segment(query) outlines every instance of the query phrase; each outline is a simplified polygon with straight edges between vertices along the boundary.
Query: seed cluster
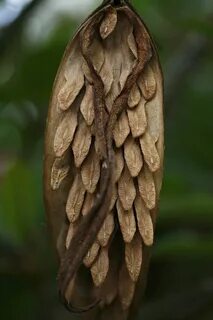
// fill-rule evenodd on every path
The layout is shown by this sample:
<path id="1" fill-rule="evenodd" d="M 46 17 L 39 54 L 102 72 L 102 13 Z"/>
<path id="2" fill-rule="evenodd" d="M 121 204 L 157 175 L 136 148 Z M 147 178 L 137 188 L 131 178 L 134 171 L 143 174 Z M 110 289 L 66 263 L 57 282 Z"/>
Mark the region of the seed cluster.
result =
<path id="1" fill-rule="evenodd" d="M 113 159 L 111 197 L 108 213 L 95 241 L 84 258 L 83 263 L 85 267 L 90 269 L 94 285 L 99 293 L 103 290 L 101 295 L 104 304 L 110 304 L 118 297 L 124 309 L 128 309 L 134 296 L 135 286 L 140 274 L 143 263 L 143 246 L 152 246 L 154 239 L 154 224 L 162 177 L 163 147 L 162 88 L 162 79 L 157 57 L 153 48 L 153 55 L 140 74 L 130 90 L 126 105 L 119 114 L 112 133 L 112 141 Z M 56 84 L 57 98 L 55 113 L 59 120 L 52 139 L 53 157 L 50 182 L 52 190 L 58 192 L 63 189 L 64 181 L 68 180 L 70 185 L 66 200 L 65 209 L 69 226 L 66 232 L 64 246 L 68 249 L 81 221 L 90 211 L 96 200 L 101 182 L 101 168 L 102 162 L 100 141 L 97 137 L 97 128 L 94 98 L 97 93 L 94 88 L 94 79 L 89 66 L 83 55 L 78 36 L 59 74 L 60 81 Z M 135 25 L 132 21 L 129 12 L 126 7 L 117 9 L 109 5 L 102 13 L 102 17 L 98 25 L 94 30 L 93 39 L 89 49 L 89 55 L 94 69 L 99 77 L 104 89 L 104 110 L 102 116 L 106 125 L 112 111 L 114 101 L 118 98 L 125 86 L 126 82 L 138 60 L 138 47 L 135 37 Z M 115 283 L 111 276 L 113 265 L 109 253 L 115 240 L 115 233 L 122 236 L 124 249 Z M 85 24 L 79 34 L 87 28 Z M 141 27 L 147 32 L 141 22 Z M 70 300 L 71 296 L 66 297 Z"/>

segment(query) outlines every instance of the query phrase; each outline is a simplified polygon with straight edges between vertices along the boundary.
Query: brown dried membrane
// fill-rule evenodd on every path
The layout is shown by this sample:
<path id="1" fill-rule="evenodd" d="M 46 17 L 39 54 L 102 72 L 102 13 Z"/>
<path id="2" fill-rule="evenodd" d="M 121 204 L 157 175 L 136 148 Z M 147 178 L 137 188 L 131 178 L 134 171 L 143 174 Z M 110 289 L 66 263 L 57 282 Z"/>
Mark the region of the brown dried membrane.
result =
<path id="1" fill-rule="evenodd" d="M 156 201 L 159 197 L 162 178 L 163 146 L 162 83 L 162 78 L 155 49 L 145 27 L 126 2 L 121 6 L 114 6 L 113 1 L 105 1 L 104 7 L 91 16 L 79 30 L 65 54 L 56 80 L 47 123 L 47 129 L 45 161 L 45 197 L 47 201 L 47 209 L 61 261 L 58 279 L 59 289 L 63 298 L 70 303 L 70 309 L 76 311 L 75 300 L 79 307 L 84 307 L 84 302 L 96 299 L 100 302 L 96 312 L 105 320 L 113 305 L 113 311 L 117 308 L 118 319 L 124 314 L 126 319 L 128 311 L 122 312 L 119 303 L 125 311 L 130 307 L 134 296 L 135 284 L 142 271 L 142 283 L 146 276 L 146 268 L 141 269 L 142 261 L 142 245 L 151 246 L 154 238 L 154 223 L 156 219 Z M 91 281 L 86 281 L 84 291 L 84 279 L 79 283 L 79 278 L 87 267 L 91 272 Z M 144 266 L 149 263 L 145 251 L 143 259 Z M 113 278 L 109 275 L 113 264 Z M 77 296 L 80 289 L 84 297 Z M 63 207 L 66 203 L 66 213 Z M 85 298 L 85 291 L 89 296 Z M 70 226 L 66 226 L 69 220 Z"/>
<path id="2" fill-rule="evenodd" d="M 130 211 L 125 211 L 123 208 L 121 203 L 119 199 L 117 202 L 116 208 L 117 206 L 117 212 L 120 226 L 123 238 L 126 243 L 127 243 L 131 242 L 135 234 L 136 230 L 136 223 L 133 209 L 128 210 Z"/>
<path id="3" fill-rule="evenodd" d="M 125 259 L 127 268 L 132 281 L 137 282 L 138 278 L 140 274 L 142 263 L 142 240 L 139 234 L 137 233 L 136 233 L 133 239 L 130 243 L 126 243 L 125 246 Z"/>
<path id="4" fill-rule="evenodd" d="M 139 142 L 132 138 L 133 137 L 128 137 L 124 145 L 124 155 L 127 166 L 132 177 L 137 177 L 143 165 L 143 161 L 140 147 Z"/>
<path id="5" fill-rule="evenodd" d="M 161 127 L 161 116 L 158 109 L 159 109 L 159 100 L 160 96 L 156 95 L 154 98 L 146 103 L 145 106 L 147 121 L 147 131 L 150 135 L 154 141 L 156 143 L 158 140 L 160 135 Z"/>
<path id="6" fill-rule="evenodd" d="M 154 231 L 151 217 L 150 212 L 145 205 L 144 202 L 139 194 L 138 193 L 134 203 L 135 207 L 138 225 L 138 228 L 145 245 L 150 246 L 153 244 Z"/>

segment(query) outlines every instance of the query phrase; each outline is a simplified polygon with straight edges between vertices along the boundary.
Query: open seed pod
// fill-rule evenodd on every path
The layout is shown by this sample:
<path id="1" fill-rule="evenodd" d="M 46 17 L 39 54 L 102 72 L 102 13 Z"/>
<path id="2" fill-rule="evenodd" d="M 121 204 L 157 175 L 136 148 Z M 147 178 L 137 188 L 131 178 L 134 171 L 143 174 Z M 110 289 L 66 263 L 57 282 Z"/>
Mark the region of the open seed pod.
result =
<path id="1" fill-rule="evenodd" d="M 163 86 L 162 75 L 156 50 L 145 25 L 127 1 L 107 1 L 84 22 L 67 48 L 57 74 L 50 103 L 46 130 L 44 172 L 44 193 L 46 209 L 59 259 L 58 283 L 60 295 L 67 308 L 75 312 L 86 311 L 95 306 L 91 319 L 108 319 L 109 315 L 114 319 L 128 319 L 136 291 L 140 292 L 145 285 L 150 249 L 154 240 L 154 231 L 162 177 L 164 145 L 163 128 Z"/>

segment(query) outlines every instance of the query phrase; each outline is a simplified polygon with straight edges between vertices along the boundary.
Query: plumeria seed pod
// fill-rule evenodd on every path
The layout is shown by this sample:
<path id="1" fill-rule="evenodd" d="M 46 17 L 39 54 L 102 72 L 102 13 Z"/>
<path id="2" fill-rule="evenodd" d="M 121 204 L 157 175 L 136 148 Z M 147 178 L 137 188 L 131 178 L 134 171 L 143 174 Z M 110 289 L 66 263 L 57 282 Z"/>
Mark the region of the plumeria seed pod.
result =
<path id="1" fill-rule="evenodd" d="M 144 286 L 149 258 L 148 252 L 153 243 L 156 217 L 162 180 L 164 144 L 163 103 L 163 79 L 157 52 L 146 26 L 127 0 L 105 0 L 101 6 L 83 23 L 72 40 L 68 45 L 59 68 L 54 85 L 48 113 L 45 144 L 44 175 L 44 194 L 46 210 L 59 258 L 58 284 L 60 297 L 70 311 L 79 312 L 87 311 L 94 307 L 93 320 L 97 314 L 102 315 L 100 319 L 108 319 L 107 314 L 114 319 L 127 319 L 130 315 L 131 306 L 135 296 Z"/>

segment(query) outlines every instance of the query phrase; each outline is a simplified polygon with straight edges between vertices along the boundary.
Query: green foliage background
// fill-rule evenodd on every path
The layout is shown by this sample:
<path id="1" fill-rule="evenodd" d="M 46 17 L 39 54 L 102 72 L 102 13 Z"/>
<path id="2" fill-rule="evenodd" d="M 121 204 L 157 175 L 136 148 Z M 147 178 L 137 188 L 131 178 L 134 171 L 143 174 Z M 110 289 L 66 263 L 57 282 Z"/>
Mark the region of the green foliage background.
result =
<path id="1" fill-rule="evenodd" d="M 213 319 L 213 151 L 212 143 L 213 133 L 213 96 L 212 83 L 213 65 L 212 26 L 213 8 L 211 0 L 163 0 L 136 0 L 132 2 L 149 27 L 158 47 L 165 76 L 165 119 L 166 123 L 165 176 L 161 199 L 156 242 L 154 249 L 146 297 L 144 305 L 140 307 L 139 319 L 149 320 L 209 320 Z M 58 304 L 55 279 L 56 265 L 48 235 L 42 200 L 42 157 L 45 121 L 52 84 L 60 59 L 67 43 L 80 21 L 62 16 L 55 22 L 54 29 L 45 41 L 34 41 L 25 35 L 29 20 L 34 13 L 33 7 L 30 12 L 11 25 L 0 30 L 0 215 L 0 301 L 2 318 L 12 320 L 18 319 L 31 320 L 57 319 L 64 320 L 73 318 Z M 41 7 L 45 1 L 37 1 Z"/>

